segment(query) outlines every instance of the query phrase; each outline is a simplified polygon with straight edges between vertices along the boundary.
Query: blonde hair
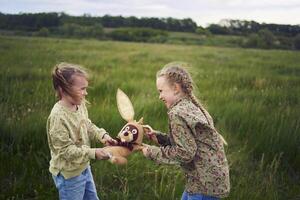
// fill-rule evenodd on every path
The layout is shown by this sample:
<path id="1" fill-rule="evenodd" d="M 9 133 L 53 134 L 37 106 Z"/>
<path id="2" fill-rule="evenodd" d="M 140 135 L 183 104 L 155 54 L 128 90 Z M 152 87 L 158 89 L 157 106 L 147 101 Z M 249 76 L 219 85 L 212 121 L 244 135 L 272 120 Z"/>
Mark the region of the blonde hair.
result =
<path id="1" fill-rule="evenodd" d="M 188 68 L 188 64 L 183 62 L 173 62 L 166 64 L 162 69 L 157 72 L 156 77 L 165 77 L 168 82 L 172 85 L 175 83 L 179 84 L 183 92 L 192 102 L 192 103 L 200 109 L 211 126 L 214 126 L 213 120 L 211 116 L 206 110 L 199 100 L 198 99 L 194 94 L 193 90 L 194 88 L 194 84 L 191 76 L 187 69 Z M 223 137 L 220 134 L 222 141 L 226 144 L 227 144 Z"/>
<path id="2" fill-rule="evenodd" d="M 59 99 L 63 98 L 61 92 L 63 92 L 75 99 L 79 98 L 77 93 L 72 89 L 73 81 L 75 75 L 84 77 L 88 80 L 88 74 L 86 70 L 82 66 L 74 64 L 63 62 L 54 66 L 53 70 L 52 71 L 52 76 L 53 86 Z"/>

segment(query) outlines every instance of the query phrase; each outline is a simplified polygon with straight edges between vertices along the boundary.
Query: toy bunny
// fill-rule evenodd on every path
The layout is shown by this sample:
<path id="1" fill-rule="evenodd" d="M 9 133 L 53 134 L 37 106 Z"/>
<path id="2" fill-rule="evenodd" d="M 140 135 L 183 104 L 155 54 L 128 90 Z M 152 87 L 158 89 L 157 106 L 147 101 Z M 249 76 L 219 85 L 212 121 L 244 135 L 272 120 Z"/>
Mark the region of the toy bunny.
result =
<path id="1" fill-rule="evenodd" d="M 142 125 L 143 123 L 143 117 L 137 123 L 134 119 L 134 109 L 130 100 L 126 94 L 122 90 L 118 89 L 116 97 L 117 101 L 118 110 L 123 119 L 129 122 L 122 128 L 117 137 L 118 144 L 111 146 L 104 147 L 104 150 L 108 153 L 110 162 L 116 164 L 126 164 L 127 162 L 126 157 L 131 154 L 135 150 L 140 150 L 142 143 L 144 133 Z"/>

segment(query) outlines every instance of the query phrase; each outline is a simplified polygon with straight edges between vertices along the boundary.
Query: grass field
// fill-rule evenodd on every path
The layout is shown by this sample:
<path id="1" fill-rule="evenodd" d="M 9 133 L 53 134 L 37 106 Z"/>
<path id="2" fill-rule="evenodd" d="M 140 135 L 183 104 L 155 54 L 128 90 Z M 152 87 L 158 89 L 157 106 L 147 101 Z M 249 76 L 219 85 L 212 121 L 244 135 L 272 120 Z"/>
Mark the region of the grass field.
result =
<path id="1" fill-rule="evenodd" d="M 157 70 L 170 61 L 180 60 L 191 64 L 191 70 L 197 89 L 197 95 L 207 108 L 215 120 L 215 124 L 229 144 L 226 151 L 230 166 L 232 191 L 227 199 L 236 200 L 255 199 L 259 200 L 300 199 L 300 145 L 300 52 L 271 50 L 267 51 L 235 48 L 134 43 L 90 40 L 46 39 L 41 38 L 11 37 L 0 36 L 0 160 L 0 199 L 57 199 L 58 195 L 48 170 L 48 163 L 50 158 L 46 135 L 45 124 L 50 111 L 56 100 L 52 89 L 50 71 L 55 64 L 63 61 L 80 64 L 88 68 L 93 76 L 90 82 L 88 99 L 90 103 L 89 114 L 93 122 L 109 131 L 112 135 L 116 135 L 124 123 L 118 112 L 115 97 L 116 92 L 119 87 L 130 96 L 135 108 L 136 118 L 143 116 L 145 122 L 160 130 L 167 131 L 167 115 L 163 104 L 159 101 L 155 85 L 155 75 Z M 101 199 L 142 199 L 179 199 L 184 188 L 184 178 L 178 167 L 157 165 L 137 153 L 130 156 L 128 166 L 116 166 L 104 161 L 92 161 L 92 167 L 97 188 Z"/>
<path id="2" fill-rule="evenodd" d="M 214 46 L 221 47 L 241 47 L 241 46 L 243 42 L 246 38 L 245 36 L 222 35 L 210 35 L 208 36 L 195 33 L 179 32 L 168 32 L 169 34 L 168 38 L 166 42 L 167 43 L 185 45 L 183 44 L 196 45 Z"/>

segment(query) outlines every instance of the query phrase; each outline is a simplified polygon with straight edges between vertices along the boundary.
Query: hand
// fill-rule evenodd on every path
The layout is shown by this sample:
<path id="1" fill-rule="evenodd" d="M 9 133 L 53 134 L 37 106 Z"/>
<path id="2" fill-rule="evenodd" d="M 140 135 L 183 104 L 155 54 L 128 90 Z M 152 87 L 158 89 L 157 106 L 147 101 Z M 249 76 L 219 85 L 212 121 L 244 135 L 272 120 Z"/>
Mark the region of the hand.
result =
<path id="1" fill-rule="evenodd" d="M 141 145 L 133 145 L 133 151 L 142 151 L 144 147 L 142 143 Z"/>
<path id="2" fill-rule="evenodd" d="M 142 152 L 145 157 L 149 157 L 150 153 L 150 148 L 149 147 L 151 146 L 143 143 L 141 149 Z"/>
<path id="3" fill-rule="evenodd" d="M 143 125 L 143 129 L 145 134 L 144 134 L 148 139 L 153 141 L 158 144 L 158 140 L 156 136 L 156 131 L 154 130 L 153 129 L 151 126 L 147 125 Z"/>
<path id="4" fill-rule="evenodd" d="M 101 148 L 97 148 L 95 152 L 95 156 L 97 160 L 106 160 L 110 158 L 111 157 L 110 153 Z"/>
<path id="5" fill-rule="evenodd" d="M 112 138 L 111 137 L 110 135 L 106 133 L 103 137 L 102 140 L 102 144 L 103 142 L 106 146 L 113 145 L 117 144 L 117 141 Z"/>

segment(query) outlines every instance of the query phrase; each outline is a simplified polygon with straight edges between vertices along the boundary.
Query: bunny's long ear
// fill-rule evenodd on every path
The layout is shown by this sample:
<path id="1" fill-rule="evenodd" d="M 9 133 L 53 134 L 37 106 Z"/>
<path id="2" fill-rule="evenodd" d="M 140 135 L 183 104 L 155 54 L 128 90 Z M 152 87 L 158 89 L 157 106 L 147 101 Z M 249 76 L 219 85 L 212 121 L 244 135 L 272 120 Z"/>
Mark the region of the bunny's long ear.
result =
<path id="1" fill-rule="evenodd" d="M 130 100 L 126 94 L 120 89 L 117 90 L 117 94 L 116 96 L 118 109 L 120 114 L 124 120 L 128 121 L 132 121 L 134 118 L 134 111 L 133 106 Z"/>

